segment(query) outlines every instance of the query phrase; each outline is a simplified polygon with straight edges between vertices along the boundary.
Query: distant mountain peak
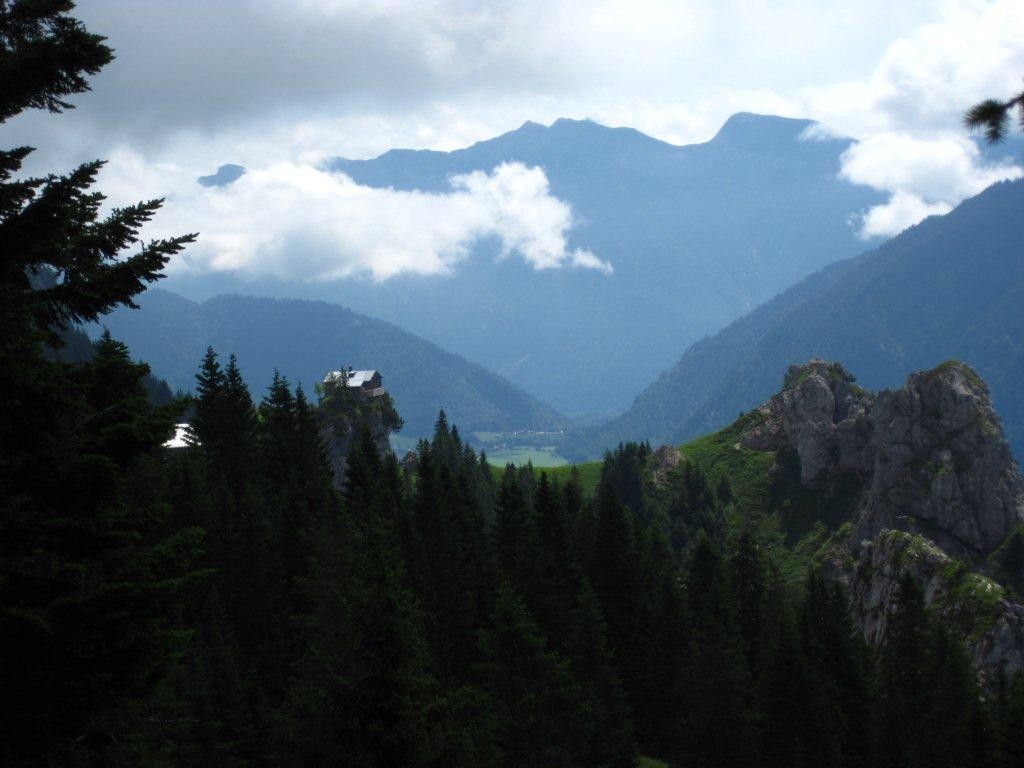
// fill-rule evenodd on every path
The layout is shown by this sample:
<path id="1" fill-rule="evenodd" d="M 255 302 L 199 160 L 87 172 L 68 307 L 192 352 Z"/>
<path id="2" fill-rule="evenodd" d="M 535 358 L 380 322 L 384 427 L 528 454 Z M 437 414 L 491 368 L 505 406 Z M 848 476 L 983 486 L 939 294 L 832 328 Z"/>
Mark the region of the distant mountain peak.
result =
<path id="1" fill-rule="evenodd" d="M 714 143 L 753 149 L 772 146 L 797 141 L 809 130 L 819 125 L 815 120 L 792 118 L 746 112 L 739 112 L 728 118 L 711 141 Z"/>
<path id="2" fill-rule="evenodd" d="M 510 133 L 518 133 L 542 131 L 547 129 L 547 126 L 531 120 L 527 120 L 519 127 Z"/>
<path id="3" fill-rule="evenodd" d="M 559 127 L 582 126 L 590 126 L 604 128 L 610 128 L 590 118 L 582 118 L 582 119 L 562 117 L 555 120 L 550 127 L 552 128 Z"/>

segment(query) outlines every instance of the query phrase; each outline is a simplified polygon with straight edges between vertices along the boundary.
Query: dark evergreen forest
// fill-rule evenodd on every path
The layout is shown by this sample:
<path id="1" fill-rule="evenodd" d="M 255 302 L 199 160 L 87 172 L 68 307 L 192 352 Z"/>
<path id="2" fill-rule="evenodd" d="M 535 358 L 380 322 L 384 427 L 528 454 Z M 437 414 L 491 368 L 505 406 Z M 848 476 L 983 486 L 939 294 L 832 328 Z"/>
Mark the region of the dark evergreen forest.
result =
<path id="1" fill-rule="evenodd" d="M 732 491 L 686 466 L 665 497 L 651 497 L 642 478 L 650 447 L 631 443 L 606 456 L 597 491 L 586 497 L 575 477 L 561 484 L 530 468 L 508 468 L 500 480 L 441 414 L 434 433 L 407 461 L 379 455 L 368 431 L 356 442 L 342 489 L 335 488 L 323 438 L 324 407 L 281 377 L 253 398 L 233 356 L 222 362 L 212 349 L 198 365 L 196 398 L 155 404 L 147 389 L 147 366 L 132 361 L 126 346 L 107 335 L 72 362 L 57 354 L 68 329 L 128 304 L 193 237 L 138 243 L 138 230 L 160 208 L 157 200 L 100 214 L 103 197 L 92 189 L 98 162 L 63 176 L 24 179 L 18 172 L 29 148 L 0 151 L 0 681 L 0 764 L 15 766 L 634 766 L 642 753 L 681 766 L 1020 766 L 1024 760 L 1024 679 L 977 682 L 960 644 L 925 610 L 919 586 L 905 581 L 885 644 L 869 649 L 854 630 L 843 590 L 816 569 L 792 578 L 752 526 L 726 524 Z M 112 53 L 71 17 L 66 0 L 0 1 L 0 120 L 32 107 L 60 112 Z M 174 451 L 161 447 L 185 408 L 194 408 L 195 445 Z"/>

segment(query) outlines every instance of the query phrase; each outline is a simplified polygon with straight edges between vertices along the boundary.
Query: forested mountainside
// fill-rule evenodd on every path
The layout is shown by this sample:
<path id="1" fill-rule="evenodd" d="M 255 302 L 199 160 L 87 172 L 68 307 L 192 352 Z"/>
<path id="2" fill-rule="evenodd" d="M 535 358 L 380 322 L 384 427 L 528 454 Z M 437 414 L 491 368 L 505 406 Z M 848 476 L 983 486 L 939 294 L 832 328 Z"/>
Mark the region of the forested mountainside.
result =
<path id="1" fill-rule="evenodd" d="M 968 645 L 974 665 L 991 681 L 1024 667 L 1024 596 L 1019 592 L 1024 582 L 1024 478 L 1012 457 L 986 385 L 970 367 L 955 361 L 909 376 L 905 386 L 874 395 L 859 387 L 843 365 L 818 360 L 790 367 L 783 391 L 733 425 L 736 451 L 772 451 L 796 462 L 800 487 L 832 497 L 832 503 L 820 503 L 817 518 L 820 534 L 830 536 L 817 555 L 848 588 L 860 628 L 875 643 L 885 637 L 901 580 L 909 578 L 922 587 L 928 603 Z M 791 532 L 802 524 L 789 509 L 779 512 Z"/>
<path id="2" fill-rule="evenodd" d="M 82 329 L 75 327 L 56 328 L 59 344 L 54 353 L 58 359 L 71 363 L 84 363 L 92 360 L 94 353 L 93 344 L 89 337 Z M 164 405 L 172 401 L 173 395 L 166 381 L 147 373 L 142 378 L 143 385 L 155 405 Z M 53 271 L 45 270 L 38 274 L 30 275 L 31 285 L 36 289 L 53 289 L 57 284 Z"/>
<path id="3" fill-rule="evenodd" d="M 1011 454 L 986 384 L 971 368 L 955 360 L 910 376 L 904 387 L 874 394 L 860 387 L 841 363 L 816 360 L 789 367 L 782 390 L 728 427 L 675 448 L 665 445 L 639 463 L 647 484 L 619 490 L 624 501 L 638 516 L 647 517 L 666 481 L 687 464 L 705 474 L 711 487 L 727 486 L 731 504 L 726 526 L 753 526 L 763 542 L 773 542 L 783 571 L 797 572 L 808 563 L 820 567 L 844 585 L 856 625 L 872 645 L 883 644 L 899 598 L 901 581 L 911 581 L 921 587 L 926 604 L 967 646 L 972 665 L 990 686 L 1024 667 L 1024 478 Z M 588 464 L 577 475 L 594 477 Z M 593 479 L 584 491 L 597 487 Z"/>
<path id="4" fill-rule="evenodd" d="M 671 364 L 682 350 L 824 265 L 864 250 L 849 218 L 884 199 L 880 193 L 839 179 L 840 157 L 852 141 L 824 136 L 812 121 L 739 113 L 728 120 L 711 142 L 677 147 L 625 128 L 609 128 L 589 121 L 559 120 L 549 127 L 530 122 L 515 131 L 452 153 L 396 150 L 369 161 L 334 160 L 328 165 L 362 184 L 406 190 L 448 191 L 451 175 L 478 170 L 489 172 L 501 162 L 518 161 L 545 169 L 552 194 L 571 205 L 579 224 L 569 234 L 570 248 L 587 248 L 614 267 L 611 275 L 584 269 L 533 269 L 518 258 L 496 260 L 496 244 L 481 241 L 449 276 L 393 278 L 379 283 L 360 278 L 319 284 L 232 281 L 231 276 L 173 277 L 167 286 L 186 295 L 208 296 L 217 291 L 326 299 L 397 324 L 498 373 L 566 414 L 625 408 L 643 386 Z"/>
<path id="5" fill-rule="evenodd" d="M 60 332 L 60 348 L 57 353 L 60 360 L 71 363 L 84 363 L 90 361 L 94 355 L 93 343 L 84 331 L 77 329 L 65 329 Z M 142 378 L 141 382 L 151 401 L 155 405 L 167 405 L 174 399 L 174 395 L 166 381 L 156 377 L 147 372 Z"/>
<path id="6" fill-rule="evenodd" d="M 594 456 L 623 438 L 678 443 L 722 426 L 771 395 L 778 384 L 778 373 L 794 360 L 816 357 L 844 360 L 857 374 L 861 384 L 874 389 L 896 385 L 909 373 L 954 357 L 970 364 L 987 380 L 1017 456 L 1024 455 L 1024 314 L 1024 216 L 1024 180 L 997 184 L 943 216 L 930 218 L 869 253 L 823 269 L 720 332 L 693 345 L 674 366 L 637 397 L 629 412 L 580 436 L 574 442 L 577 457 Z"/>
<path id="7" fill-rule="evenodd" d="M 89 384 L 76 406 L 94 417 L 65 424 L 87 450 L 54 466 L 107 466 L 112 485 L 92 473 L 19 474 L 11 491 L 29 491 L 23 513 L 40 514 L 40 482 L 52 500 L 76 498 L 81 511 L 115 502 L 132 514 L 92 518 L 93 538 L 85 545 L 74 521 L 51 517 L 44 540 L 32 526 L 13 526 L 2 551 L 25 553 L 6 570 L 4 640 L 6 692 L 0 753 L 6 762 L 63 765 L 320 765 L 487 766 L 637 766 L 639 752 L 682 766 L 880 765 L 1014 766 L 1024 743 L 1024 678 L 1011 663 L 989 664 L 979 684 L 970 662 L 1011 662 L 1013 653 L 977 655 L 986 638 L 999 636 L 1013 588 L 1022 582 L 1019 531 L 993 550 L 1002 587 L 928 540 L 928 498 L 894 529 L 882 528 L 868 562 L 855 560 L 846 536 L 889 520 L 877 514 L 878 471 L 892 443 L 857 425 L 866 417 L 888 425 L 902 395 L 873 397 L 854 388 L 842 367 L 818 362 L 792 370 L 784 393 L 728 430 L 678 451 L 628 443 L 607 457 L 589 494 L 571 471 L 563 482 L 529 468 L 508 468 L 500 479 L 443 418 L 411 457 L 381 455 L 368 428 L 351 446 L 340 491 L 324 445 L 337 417 L 279 380 L 256 405 L 235 365 L 208 354 L 198 374 L 194 445 L 173 451 L 159 447 L 174 414 L 149 404 L 125 345 L 103 337 L 91 361 L 68 371 Z M 913 484 L 926 475 L 940 494 L 990 484 L 990 495 L 1021 510 L 1023 482 L 1010 458 L 979 379 L 956 363 L 911 382 L 903 398 L 930 393 L 939 401 L 903 409 L 907 429 L 935 440 L 910 454 L 892 478 Z M 961 513 L 979 521 L 997 506 L 963 492 Z M 88 567 L 91 578 L 64 581 L 60 574 Z M 17 454 L 28 465 L 40 458 L 31 444 Z M 80 640 L 90 637 L 118 638 L 115 648 Z M 25 550 L 30 541 L 78 546 Z M 978 541 L 982 555 L 999 535 Z M 937 577 L 954 598 L 932 588 Z M 884 591 L 859 587 L 874 578 Z"/>
<path id="8" fill-rule="evenodd" d="M 101 322 L 144 292 L 196 236 L 140 239 L 161 200 L 106 208 L 95 187 L 102 163 L 35 178 L 23 166 L 30 148 L 0 150 L 0 671 L 0 765 L 52 768 L 353 765 L 374 768 L 634 768 L 662 761 L 672 768 L 860 767 L 1019 768 L 1024 750 L 1024 606 L 1024 483 L 983 380 L 956 360 L 910 376 L 902 389 L 870 394 L 840 364 L 817 359 L 788 369 L 782 391 L 725 429 L 678 448 L 623 443 L 598 465 L 551 474 L 509 465 L 500 478 L 441 412 L 429 437 L 399 461 L 383 439 L 403 419 L 387 394 L 353 392 L 346 374 L 307 391 L 277 374 L 254 396 L 232 351 L 208 349 L 194 361 L 195 396 L 156 403 L 147 388 L 149 367 L 107 331 L 87 348 L 74 328 Z M 0 123 L 29 108 L 62 112 L 114 52 L 73 17 L 69 0 L 0 3 Z M 283 341 L 293 303 L 255 301 L 260 312 L 234 313 L 235 301 L 211 315 L 231 343 L 240 335 Z M 370 323 L 384 341 L 406 338 L 337 308 L 313 305 L 348 333 Z M 201 331 L 188 303 L 165 294 L 164 327 L 175 328 L 174 309 Z M 192 434 L 176 448 L 165 444 L 188 407 Z M 299 330 L 291 344 L 336 331 L 328 322 Z"/>
<path id="9" fill-rule="evenodd" d="M 396 327 L 328 303 L 222 295 L 198 304 L 168 291 L 152 289 L 138 297 L 139 310 L 121 309 L 105 317 L 102 322 L 174 388 L 191 392 L 195 367 L 208 346 L 237 356 L 248 384 L 257 393 L 269 388 L 276 370 L 293 383 L 301 382 L 309 393 L 327 372 L 343 366 L 379 370 L 405 422 L 405 433 L 417 437 L 431 434 L 438 411 L 443 408 L 466 430 L 522 430 L 557 431 L 567 426 L 566 419 L 499 376 Z"/>

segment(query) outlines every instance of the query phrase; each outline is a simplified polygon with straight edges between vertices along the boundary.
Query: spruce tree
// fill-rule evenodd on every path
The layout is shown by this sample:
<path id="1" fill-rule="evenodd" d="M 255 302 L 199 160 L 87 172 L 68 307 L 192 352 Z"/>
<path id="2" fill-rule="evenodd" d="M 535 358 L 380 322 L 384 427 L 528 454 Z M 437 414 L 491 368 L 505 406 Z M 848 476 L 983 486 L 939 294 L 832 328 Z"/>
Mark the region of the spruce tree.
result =
<path id="1" fill-rule="evenodd" d="M 583 583 L 576 598 L 576 604 L 571 615 L 565 652 L 574 679 L 581 688 L 582 704 L 587 717 L 585 753 L 579 756 L 583 765 L 613 768 L 634 768 L 637 763 L 637 750 L 631 713 L 615 664 L 615 659 L 608 645 L 605 625 L 596 596 L 588 584 Z"/>
<path id="2" fill-rule="evenodd" d="M 804 764 L 804 735 L 808 725 L 802 712 L 807 692 L 800 641 L 795 619 L 781 575 L 776 568 L 771 568 L 768 574 L 762 624 L 758 633 L 762 646 L 757 656 L 758 669 L 756 691 L 761 713 L 761 733 L 760 744 L 761 764 L 766 768 L 782 768 Z M 838 764 L 838 749 L 830 764 Z"/>
<path id="3" fill-rule="evenodd" d="M 737 618 L 749 669 L 756 676 L 759 670 L 762 641 L 761 633 L 765 618 L 766 568 L 765 559 L 752 528 L 748 523 L 730 543 L 728 561 L 729 588 L 736 602 Z"/>
<path id="4" fill-rule="evenodd" d="M 1001 673 L 996 688 L 996 694 L 990 715 L 992 734 L 992 764 L 1001 768 L 1024 768 L 1024 672 L 1018 671 L 1015 676 L 1007 680 L 1005 673 Z"/>
<path id="5" fill-rule="evenodd" d="M 853 625 L 846 595 L 839 585 L 827 579 L 819 567 L 808 572 L 797 621 L 801 647 L 803 692 L 800 714 L 805 726 L 803 733 L 803 751 L 807 765 L 829 763 L 841 766 L 860 766 L 869 758 L 871 739 L 869 721 L 871 706 L 865 642 Z"/>
<path id="6" fill-rule="evenodd" d="M 639 561 L 634 523 L 632 517 L 611 488 L 599 488 L 595 499 L 596 515 L 591 570 L 587 577 L 597 597 L 607 624 L 609 641 L 615 655 L 616 662 L 631 703 L 635 703 L 643 694 L 639 681 L 639 662 L 641 651 L 637 624 L 639 597 Z"/>
<path id="7" fill-rule="evenodd" d="M 221 414 L 223 408 L 225 378 L 216 353 L 212 347 L 208 347 L 196 377 L 195 417 L 192 426 L 198 440 L 210 450 L 214 447 L 223 429 Z"/>
<path id="8" fill-rule="evenodd" d="M 895 610 L 889 617 L 878 663 L 878 697 L 875 726 L 878 762 L 880 766 L 914 766 L 922 764 L 925 746 L 924 737 L 931 684 L 928 676 L 934 668 L 934 649 L 931 642 L 930 627 L 921 588 L 908 572 L 900 578 Z"/>
<path id="9" fill-rule="evenodd" d="M 519 472 L 510 465 L 506 470 L 499 490 L 493 535 L 497 567 L 499 572 L 531 606 L 535 606 L 542 589 L 542 577 L 537 555 L 540 549 L 539 535 L 528 489 Z"/>
<path id="10" fill-rule="evenodd" d="M 982 129 L 987 143 L 994 144 L 1003 141 L 1007 133 L 1011 117 L 1016 110 L 1020 127 L 1024 131 L 1024 90 L 1005 100 L 990 98 L 974 105 L 964 114 L 964 123 L 970 129 Z"/>
<path id="11" fill-rule="evenodd" d="M 587 715 L 582 705 L 580 689 L 574 684 L 567 662 L 548 648 L 546 642 L 519 595 L 507 581 L 498 588 L 490 629 L 482 634 L 483 661 L 479 669 L 481 680 L 493 703 L 497 723 L 496 744 L 503 766 L 549 765 L 554 766 L 576 766 L 584 764 L 587 739 Z"/>
<path id="12" fill-rule="evenodd" d="M 653 524 L 643 535 L 637 625 L 640 642 L 637 649 L 638 689 L 641 693 L 632 702 L 637 736 L 643 750 L 652 755 L 668 755 L 671 750 L 671 735 L 681 708 L 679 682 L 684 666 L 688 632 L 688 623 L 679 567 L 663 529 Z"/>
<path id="13" fill-rule="evenodd" d="M 34 413 L 39 436 L 4 449 L 4 463 L 18 471 L 1 475 L 4 534 L 0 543 L 0 644 L 4 649 L 0 664 L 6 692 L 0 710 L 3 734 L 0 756 L 5 763 L 50 762 L 67 764 L 111 755 L 131 727 L 131 702 L 145 696 L 166 665 L 176 643 L 168 619 L 177 612 L 194 584 L 189 575 L 199 555 L 201 531 L 172 524 L 170 511 L 161 495 L 161 444 L 172 432 L 173 412 L 151 407 L 142 380 L 149 369 L 131 361 L 124 346 L 105 336 L 95 346 L 94 362 L 74 368 L 39 356 L 23 365 L 50 372 L 64 391 L 49 400 L 22 404 L 12 422 Z"/>
<path id="14" fill-rule="evenodd" d="M 682 710 L 678 725 L 673 757 L 678 764 L 710 768 L 754 765 L 756 752 L 756 714 L 751 697 L 751 680 L 739 634 L 734 601 L 729 591 L 722 555 L 706 534 L 702 532 L 694 546 L 686 580 L 687 603 L 692 624 L 684 670 L 680 677 Z"/>
<path id="15" fill-rule="evenodd" d="M 258 751 L 258 740 L 250 686 L 239 665 L 239 651 L 229 617 L 218 592 L 214 589 L 208 596 L 201 627 L 184 665 L 185 687 L 179 693 L 189 707 L 183 718 L 189 726 L 179 737 L 179 750 L 175 762 L 198 766 L 208 765 L 243 766 L 262 758 Z"/>
<path id="16" fill-rule="evenodd" d="M 145 373 L 107 339 L 102 343 L 98 367 L 77 370 L 56 360 L 53 353 L 72 324 L 94 320 L 120 305 L 133 306 L 132 298 L 156 279 L 167 260 L 193 240 L 192 236 L 149 242 L 130 255 L 140 229 L 160 208 L 159 200 L 127 206 L 100 218 L 103 195 L 91 190 L 102 163 L 86 163 L 66 175 L 31 178 L 17 175 L 31 148 L 0 150 L 0 394 L 0 514 L 5 522 L 0 553 L 0 648 L 0 671 L 7 703 L 0 712 L 0 761 L 11 764 L 86 761 L 114 752 L 128 727 L 127 700 L 142 695 L 169 652 L 166 617 L 186 582 L 182 578 L 198 542 L 194 535 L 167 527 L 164 508 L 150 493 L 131 499 L 126 488 L 143 490 L 153 477 L 153 456 L 170 433 L 170 415 L 150 412 L 141 379 Z M 30 108 L 57 113 L 72 107 L 67 98 L 88 89 L 87 79 L 112 59 L 112 51 L 70 15 L 71 1 L 0 2 L 0 123 Z M 111 389 L 93 386 L 100 377 L 110 380 Z"/>
<path id="17" fill-rule="evenodd" d="M 928 672 L 928 686 L 930 690 L 922 730 L 921 754 L 923 764 L 949 767 L 969 765 L 975 747 L 973 730 L 981 705 L 969 660 L 961 644 L 940 621 L 933 621 L 929 638 L 933 667 Z"/>
<path id="18" fill-rule="evenodd" d="M 549 480 L 547 473 L 542 472 L 534 493 L 533 504 L 537 530 L 538 548 L 534 557 L 538 561 L 540 583 L 532 609 L 541 627 L 556 648 L 561 648 L 569 615 L 572 611 L 579 585 L 580 574 L 574 561 L 570 540 L 570 534 L 565 505 L 559 487 Z"/>

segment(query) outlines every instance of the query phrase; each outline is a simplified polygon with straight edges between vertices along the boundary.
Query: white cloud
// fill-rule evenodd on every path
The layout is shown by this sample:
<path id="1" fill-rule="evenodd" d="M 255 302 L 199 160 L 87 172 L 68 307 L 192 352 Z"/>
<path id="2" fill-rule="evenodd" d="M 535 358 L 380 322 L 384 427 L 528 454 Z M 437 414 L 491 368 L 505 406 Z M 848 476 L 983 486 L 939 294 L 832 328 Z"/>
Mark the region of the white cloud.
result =
<path id="1" fill-rule="evenodd" d="M 866 239 L 874 237 L 890 237 L 932 215 L 943 215 L 952 209 L 951 205 L 943 202 L 929 203 L 912 193 L 900 190 L 892 194 L 888 202 L 872 208 L 864 214 L 854 217 L 851 223 L 858 226 L 860 236 Z"/>
<path id="2" fill-rule="evenodd" d="M 869 185 L 881 190 L 903 190 L 943 200 L 959 199 L 976 194 L 993 183 L 1020 174 L 1020 168 L 1008 163 L 989 165 L 981 162 L 978 147 L 966 137 L 952 134 L 930 139 L 923 139 L 900 133 L 881 133 L 867 139 L 850 148 L 844 155 L 841 176 L 853 182 Z"/>
<path id="3" fill-rule="evenodd" d="M 452 177 L 450 192 L 439 194 L 361 186 L 343 174 L 326 172 L 311 165 L 284 162 L 250 170 L 237 181 L 223 188 L 203 188 L 179 167 L 157 169 L 160 179 L 175 186 L 156 224 L 145 235 L 162 236 L 189 230 L 201 233 L 198 244 L 169 266 L 169 271 L 233 271 L 249 276 L 272 276 L 314 281 L 365 275 L 379 281 L 403 274 L 434 275 L 449 273 L 478 239 L 492 237 L 500 243 L 502 257 L 518 255 L 536 270 L 576 267 L 611 273 L 612 267 L 587 250 L 569 248 L 566 237 L 574 222 L 570 206 L 551 195 L 544 170 L 519 163 L 501 164 L 490 173 L 476 172 Z M 104 172 L 103 183 L 115 200 L 128 192 L 146 172 L 138 156 L 121 152 Z"/>
<path id="4" fill-rule="evenodd" d="M 989 164 L 982 162 L 980 153 L 975 143 L 964 136 L 954 134 L 922 139 L 903 133 L 879 133 L 855 145 L 844 153 L 840 175 L 851 182 L 863 184 L 891 193 L 890 201 L 865 213 L 859 232 L 862 237 L 892 236 L 930 215 L 948 212 L 957 203 L 980 192 L 997 181 L 1022 176 L 1022 167 L 1008 162 Z"/>
<path id="5" fill-rule="evenodd" d="M 93 81 L 94 92 L 75 97 L 81 108 L 61 117 L 35 112 L 4 125 L 2 147 L 27 142 L 41 147 L 29 167 L 40 174 L 128 147 L 145 167 L 125 182 L 125 201 L 184 186 L 167 182 L 169 168 L 188 165 L 192 178 L 229 161 L 255 168 L 316 165 L 326 156 L 371 157 L 396 146 L 452 150 L 512 129 L 528 119 L 548 123 L 559 117 L 592 118 L 609 125 L 630 126 L 675 144 L 708 140 L 731 113 L 741 110 L 819 119 L 831 132 L 863 139 L 863 148 L 847 156 L 842 175 L 900 196 L 874 218 L 893 228 L 912 223 L 912 213 L 953 205 L 992 181 L 1015 173 L 1008 162 L 992 168 L 966 138 L 959 119 L 963 109 L 981 98 L 1014 93 L 1024 72 L 1024 3 L 1019 0 L 866 0 L 857 4 L 794 0 L 499 0 L 470 4 L 457 0 L 302 0 L 291 5 L 252 0 L 213 4 L 202 0 L 80 0 L 76 11 L 92 30 L 109 36 L 118 58 Z M 910 194 L 922 205 L 906 205 Z"/>
<path id="6" fill-rule="evenodd" d="M 862 216 L 861 237 L 890 236 L 932 214 L 944 212 L 998 180 L 1020 177 L 1023 169 L 1014 162 L 987 163 L 975 143 L 965 134 L 960 117 L 970 104 L 990 96 L 1005 97 L 1019 89 L 1019 79 L 1024 72 L 1024 3 L 1008 1 L 950 0 L 941 4 L 937 18 L 891 41 L 870 74 L 862 79 L 807 89 L 800 94 L 807 113 L 863 141 L 845 154 L 840 176 L 891 193 L 890 201 Z"/>

